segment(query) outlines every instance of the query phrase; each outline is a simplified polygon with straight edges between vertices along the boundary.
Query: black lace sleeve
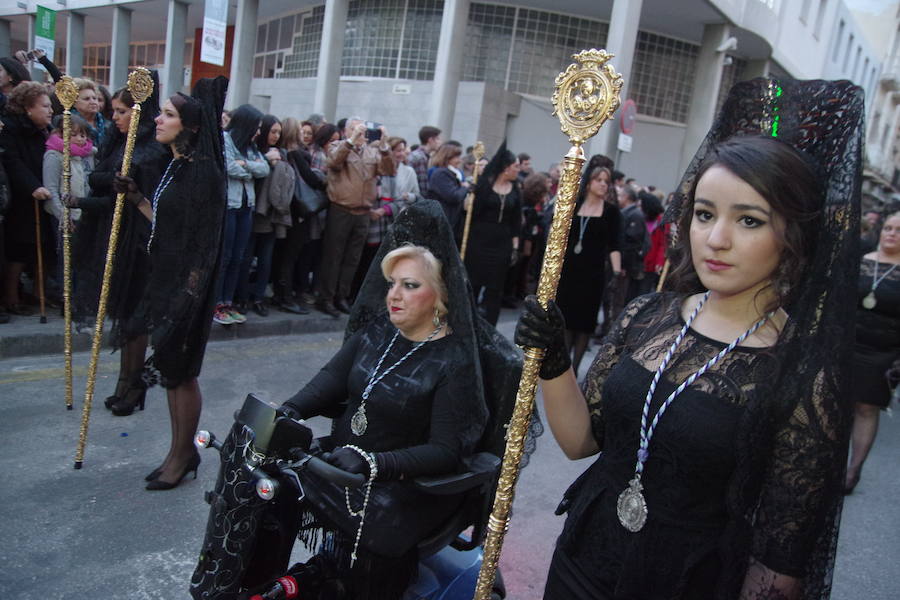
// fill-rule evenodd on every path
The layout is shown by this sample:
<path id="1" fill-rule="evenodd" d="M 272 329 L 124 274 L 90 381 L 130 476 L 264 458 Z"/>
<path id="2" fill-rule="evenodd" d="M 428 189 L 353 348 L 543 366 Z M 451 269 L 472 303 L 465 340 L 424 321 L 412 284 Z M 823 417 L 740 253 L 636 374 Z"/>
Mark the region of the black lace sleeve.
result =
<path id="1" fill-rule="evenodd" d="M 628 330 L 633 321 L 640 315 L 644 316 L 648 313 L 653 313 L 652 307 L 658 307 L 662 305 L 659 294 L 648 294 L 635 299 L 624 308 L 600 346 L 582 385 L 582 390 L 589 409 L 592 432 L 599 448 L 603 449 L 604 429 L 602 390 L 607 377 L 612 369 L 617 363 L 630 336 Z"/>
<path id="2" fill-rule="evenodd" d="M 818 535 L 831 525 L 825 522 L 825 508 L 834 492 L 829 485 L 835 465 L 840 464 L 845 450 L 842 444 L 841 420 L 835 418 L 836 412 L 830 407 L 823 376 L 820 372 L 809 400 L 798 403 L 790 417 L 774 434 L 772 457 L 758 508 L 752 550 L 753 557 L 775 573 L 799 578 L 806 575 L 806 567 Z"/>

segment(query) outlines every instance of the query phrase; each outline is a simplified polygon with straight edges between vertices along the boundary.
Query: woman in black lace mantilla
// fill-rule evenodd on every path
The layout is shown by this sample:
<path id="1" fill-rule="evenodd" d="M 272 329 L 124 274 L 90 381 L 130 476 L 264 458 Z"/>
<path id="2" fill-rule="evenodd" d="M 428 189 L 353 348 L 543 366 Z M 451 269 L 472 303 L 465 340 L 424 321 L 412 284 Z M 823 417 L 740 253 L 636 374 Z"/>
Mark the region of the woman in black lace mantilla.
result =
<path id="1" fill-rule="evenodd" d="M 103 404 L 119 417 L 132 414 L 137 405 L 143 406 L 145 391 L 141 378 L 147 344 L 146 324 L 134 313 L 144 293 L 149 269 L 146 247 L 150 224 L 133 204 L 129 203 L 123 209 L 114 269 L 107 299 L 107 316 L 113 320 L 112 337 L 114 347 L 120 349 L 120 368 L 116 388 Z M 100 151 L 97 164 L 89 177 L 91 192 L 88 198 L 67 198 L 68 206 L 82 209 L 82 216 L 74 233 L 73 248 L 74 269 L 76 274 L 74 296 L 75 315 L 77 320 L 90 323 L 96 316 L 116 196 L 113 184 L 116 174 L 121 170 L 127 133 L 131 118 L 134 101 L 127 88 L 121 88 L 112 96 L 113 124 Z M 153 71 L 154 91 L 142 104 L 130 172 L 138 187 L 145 195 L 151 196 L 171 156 L 170 152 L 155 140 L 155 119 L 159 112 L 158 77 Z"/>
<path id="2" fill-rule="evenodd" d="M 852 348 L 842 341 L 852 335 L 856 280 L 863 101 L 860 89 L 846 82 L 756 80 L 736 85 L 685 177 L 669 212 L 681 235 L 671 254 L 674 268 L 665 293 L 644 295 L 631 302 L 613 324 L 580 390 L 565 352 L 563 316 L 553 304 L 545 311 L 532 296 L 516 331 L 517 343 L 547 349 L 541 372 L 545 408 L 555 437 L 570 459 L 600 455 L 567 491 L 558 511 L 568 515 L 550 567 L 544 598 L 765 600 L 829 598 L 839 520 L 850 419 L 847 385 Z"/>
<path id="3" fill-rule="evenodd" d="M 147 323 L 154 354 L 148 359 L 145 376 L 151 384 L 157 378 L 166 389 L 173 430 L 172 444 L 164 463 L 147 476 L 149 490 L 162 490 L 174 488 L 188 472 L 196 473 L 200 460 L 193 442 L 201 407 L 201 396 L 197 378 L 200 372 L 211 323 L 213 307 L 213 286 L 220 255 L 221 233 L 225 210 L 224 161 L 220 120 L 227 80 L 220 78 L 199 80 L 191 96 L 179 93 L 167 100 L 156 120 L 156 140 L 171 148 L 173 154 L 152 197 L 147 199 L 131 178 L 118 176 L 114 184 L 118 192 L 124 192 L 151 225 L 146 247 L 150 265 L 146 291 L 135 313 Z"/>

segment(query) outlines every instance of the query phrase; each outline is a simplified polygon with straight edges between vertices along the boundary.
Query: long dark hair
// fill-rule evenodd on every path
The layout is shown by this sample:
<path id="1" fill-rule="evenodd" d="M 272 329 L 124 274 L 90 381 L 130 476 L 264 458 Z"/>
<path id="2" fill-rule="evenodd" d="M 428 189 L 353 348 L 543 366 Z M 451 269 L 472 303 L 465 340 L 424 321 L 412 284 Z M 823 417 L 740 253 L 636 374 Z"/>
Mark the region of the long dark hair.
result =
<path id="1" fill-rule="evenodd" d="M 267 114 L 262 118 L 258 133 L 255 139 L 255 146 L 261 153 L 265 154 L 270 148 L 268 141 L 268 137 L 272 127 L 276 124 L 281 124 L 281 121 L 273 115 Z"/>
<path id="2" fill-rule="evenodd" d="M 711 150 L 699 169 L 678 221 L 679 236 L 672 254 L 673 269 L 667 286 L 680 292 L 695 293 L 705 290 L 694 268 L 690 245 L 690 229 L 693 216 L 694 197 L 698 181 L 712 166 L 722 166 L 749 185 L 766 200 L 783 223 L 783 229 L 776 228 L 782 247 L 779 263 L 770 283 L 774 296 L 771 306 L 764 307 L 766 311 L 789 305 L 798 292 L 797 283 L 802 280 L 815 252 L 816 229 L 814 225 L 821 202 L 822 189 L 815 169 L 809 159 L 787 144 L 767 136 L 733 136 Z"/>
<path id="3" fill-rule="evenodd" d="M 236 148 L 240 153 L 246 155 L 252 141 L 260 127 L 263 115 L 258 109 L 249 104 L 243 104 L 233 111 L 227 129 Z"/>

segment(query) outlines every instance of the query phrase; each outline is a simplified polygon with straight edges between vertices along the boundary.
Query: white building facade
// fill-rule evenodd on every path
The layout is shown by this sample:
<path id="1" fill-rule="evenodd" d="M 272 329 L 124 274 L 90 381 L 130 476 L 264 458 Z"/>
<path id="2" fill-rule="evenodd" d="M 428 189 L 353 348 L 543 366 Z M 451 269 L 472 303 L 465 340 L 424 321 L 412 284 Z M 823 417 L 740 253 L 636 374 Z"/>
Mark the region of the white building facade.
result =
<path id="1" fill-rule="evenodd" d="M 609 122 L 587 148 L 588 153 L 604 153 L 616 159 L 618 169 L 644 183 L 672 190 L 711 122 L 729 86 L 738 80 L 769 74 L 799 78 L 850 79 L 867 90 L 869 177 L 878 184 L 870 188 L 869 201 L 884 200 L 897 191 L 900 114 L 900 80 L 896 4 L 888 26 L 893 35 L 875 35 L 842 0 L 520 0 L 514 2 L 450 0 L 238 0 L 228 16 L 234 30 L 228 106 L 249 102 L 279 117 L 324 113 L 329 120 L 355 115 L 385 124 L 389 131 L 417 144 L 416 133 L 422 124 L 436 125 L 466 146 L 482 139 L 490 151 L 506 138 L 512 151 L 529 153 L 540 170 L 559 160 L 568 148 L 548 101 L 556 74 L 566 67 L 572 53 L 587 47 L 603 47 L 616 55 L 612 62 L 625 79 L 623 97 L 635 100 L 638 111 L 630 152 L 618 152 L 619 122 Z M 128 66 L 145 65 L 163 68 L 166 89 L 182 87 L 193 52 L 194 29 L 201 26 L 203 2 L 175 0 L 146 0 L 139 2 L 64 0 L 60 21 L 66 23 L 56 58 L 67 71 L 122 85 L 127 69 L 124 61 L 112 61 L 110 49 L 131 46 Z M 33 20 L 34 2 L 0 2 L 0 50 L 24 48 Z"/>

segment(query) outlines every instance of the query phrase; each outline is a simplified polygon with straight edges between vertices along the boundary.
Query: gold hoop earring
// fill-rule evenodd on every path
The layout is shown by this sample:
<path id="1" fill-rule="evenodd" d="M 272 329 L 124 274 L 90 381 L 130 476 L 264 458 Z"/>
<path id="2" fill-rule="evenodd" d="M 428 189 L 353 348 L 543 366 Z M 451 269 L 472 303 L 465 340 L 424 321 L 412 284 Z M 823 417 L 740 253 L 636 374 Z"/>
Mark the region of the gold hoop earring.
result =
<path id="1" fill-rule="evenodd" d="M 439 312 L 437 307 L 436 306 L 434 310 L 433 323 L 436 328 L 441 326 L 441 321 Z"/>

